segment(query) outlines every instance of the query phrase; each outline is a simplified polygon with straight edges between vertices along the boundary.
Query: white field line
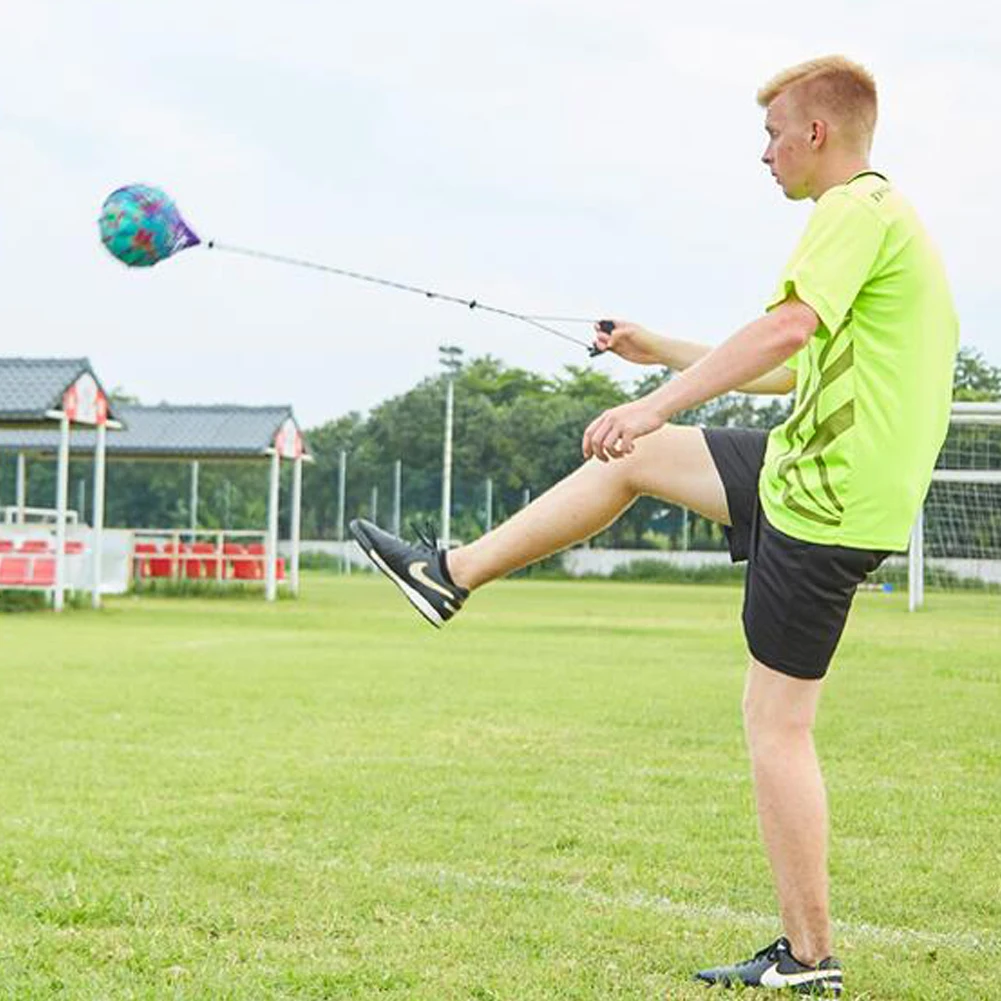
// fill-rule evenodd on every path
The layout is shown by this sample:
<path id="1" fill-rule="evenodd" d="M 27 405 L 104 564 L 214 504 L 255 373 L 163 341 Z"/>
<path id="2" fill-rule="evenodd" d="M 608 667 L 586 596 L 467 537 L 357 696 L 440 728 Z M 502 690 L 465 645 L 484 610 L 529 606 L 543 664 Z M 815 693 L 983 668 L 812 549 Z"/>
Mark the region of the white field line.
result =
<path id="1" fill-rule="evenodd" d="M 440 866 L 424 865 L 391 865 L 384 870 L 388 875 L 454 886 L 462 889 L 498 891 L 531 895 L 554 895 L 580 901 L 589 905 L 659 913 L 692 920 L 716 920 L 757 928 L 777 930 L 778 918 L 751 912 L 741 912 L 725 906 L 704 906 L 674 901 L 668 898 L 634 891 L 626 894 L 610 894 L 576 885 L 548 882 L 532 882 L 505 877 L 472 875 Z M 966 951 L 995 951 L 1001 948 L 1001 938 L 990 933 L 937 932 L 918 929 L 885 927 L 874 924 L 834 921 L 835 930 L 842 936 L 862 938 L 889 945 L 951 948 Z"/>
<path id="2" fill-rule="evenodd" d="M 523 894 L 534 897 L 546 895 L 571 899 L 590 906 L 665 914 L 687 920 L 719 921 L 778 933 L 778 917 L 746 911 L 741 911 L 722 905 L 699 905 L 674 901 L 667 897 L 635 891 L 627 893 L 607 893 L 578 885 L 546 881 L 529 881 L 510 877 L 472 874 L 435 864 L 401 864 L 374 865 L 338 856 L 312 861 L 297 853 L 293 863 L 288 852 L 242 848 L 221 852 L 215 848 L 203 854 L 271 863 L 282 866 L 314 864 L 328 869 L 396 880 L 410 880 L 467 890 Z M 882 926 L 871 923 L 836 921 L 832 922 L 836 932 L 845 939 L 854 937 L 888 945 L 933 948 L 949 948 L 966 952 L 988 951 L 995 955 L 1001 948 L 1001 937 L 992 931 L 939 932 L 930 930 Z"/>

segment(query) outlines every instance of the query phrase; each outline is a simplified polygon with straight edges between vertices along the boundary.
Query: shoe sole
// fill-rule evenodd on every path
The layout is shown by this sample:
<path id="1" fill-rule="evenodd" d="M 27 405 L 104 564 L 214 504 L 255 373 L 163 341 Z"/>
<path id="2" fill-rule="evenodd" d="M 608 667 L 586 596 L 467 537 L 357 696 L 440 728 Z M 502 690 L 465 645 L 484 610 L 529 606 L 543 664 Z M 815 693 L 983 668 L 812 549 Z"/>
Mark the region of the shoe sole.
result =
<path id="1" fill-rule="evenodd" d="M 368 558 L 382 573 L 390 579 L 424 618 L 433 626 L 440 629 L 445 621 L 433 606 L 416 589 L 411 586 L 389 567 L 381 557 L 371 541 L 361 527 L 351 524 L 349 530 Z"/>
<path id="2" fill-rule="evenodd" d="M 791 984 L 780 987 L 766 987 L 765 992 L 814 997 L 819 999 L 828 998 L 841 998 L 843 994 L 843 983 L 841 971 L 821 980 L 798 984 Z M 749 986 L 736 979 L 707 980 L 700 976 L 694 976 L 694 981 L 708 988 L 722 988 L 726 990 L 737 988 L 741 990 L 760 990 L 764 985 Z"/>

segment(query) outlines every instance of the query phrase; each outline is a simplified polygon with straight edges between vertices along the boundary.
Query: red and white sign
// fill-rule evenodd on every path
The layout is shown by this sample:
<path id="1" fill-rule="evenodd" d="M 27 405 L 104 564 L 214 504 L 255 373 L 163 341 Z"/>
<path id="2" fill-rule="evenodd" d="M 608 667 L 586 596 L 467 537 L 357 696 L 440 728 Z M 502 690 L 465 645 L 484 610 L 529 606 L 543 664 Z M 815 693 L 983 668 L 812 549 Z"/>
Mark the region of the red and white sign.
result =
<path id="1" fill-rule="evenodd" d="M 303 438 L 293 419 L 288 418 L 276 434 L 274 444 L 276 450 L 281 457 L 287 459 L 295 459 L 301 457 L 304 453 L 304 445 Z"/>
<path id="2" fill-rule="evenodd" d="M 106 423 L 108 419 L 108 402 L 91 373 L 85 373 L 64 393 L 62 407 L 63 411 L 71 422 L 98 426 Z"/>

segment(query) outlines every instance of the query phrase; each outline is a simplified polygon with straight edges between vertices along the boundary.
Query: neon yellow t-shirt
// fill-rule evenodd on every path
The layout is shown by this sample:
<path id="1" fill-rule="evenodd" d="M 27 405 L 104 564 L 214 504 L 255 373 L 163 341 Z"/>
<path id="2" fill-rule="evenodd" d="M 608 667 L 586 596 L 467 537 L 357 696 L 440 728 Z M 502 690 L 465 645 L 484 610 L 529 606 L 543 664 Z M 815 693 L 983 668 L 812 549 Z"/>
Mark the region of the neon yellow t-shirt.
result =
<path id="1" fill-rule="evenodd" d="M 942 262 L 912 208 L 883 176 L 867 171 L 824 193 L 817 203 L 806 230 L 768 306 L 769 310 L 794 295 L 812 307 L 822 322 L 810 342 L 796 357 L 797 387 L 792 417 L 770 433 L 758 491 L 769 523 L 786 534 L 809 542 L 894 551 L 904 550 L 948 427 L 958 323 Z"/>

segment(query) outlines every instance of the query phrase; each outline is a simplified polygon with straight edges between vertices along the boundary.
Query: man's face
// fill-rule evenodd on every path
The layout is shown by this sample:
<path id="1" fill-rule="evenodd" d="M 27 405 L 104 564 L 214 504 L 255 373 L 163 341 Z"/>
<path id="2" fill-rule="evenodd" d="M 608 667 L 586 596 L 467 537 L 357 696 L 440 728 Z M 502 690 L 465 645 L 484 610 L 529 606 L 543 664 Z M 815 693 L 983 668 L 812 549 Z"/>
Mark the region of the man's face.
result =
<path id="1" fill-rule="evenodd" d="M 799 200 L 810 196 L 810 180 L 815 152 L 810 141 L 813 122 L 805 121 L 789 98 L 788 93 L 783 93 L 774 99 L 767 109 L 765 127 L 770 139 L 762 158 L 788 199 Z"/>

